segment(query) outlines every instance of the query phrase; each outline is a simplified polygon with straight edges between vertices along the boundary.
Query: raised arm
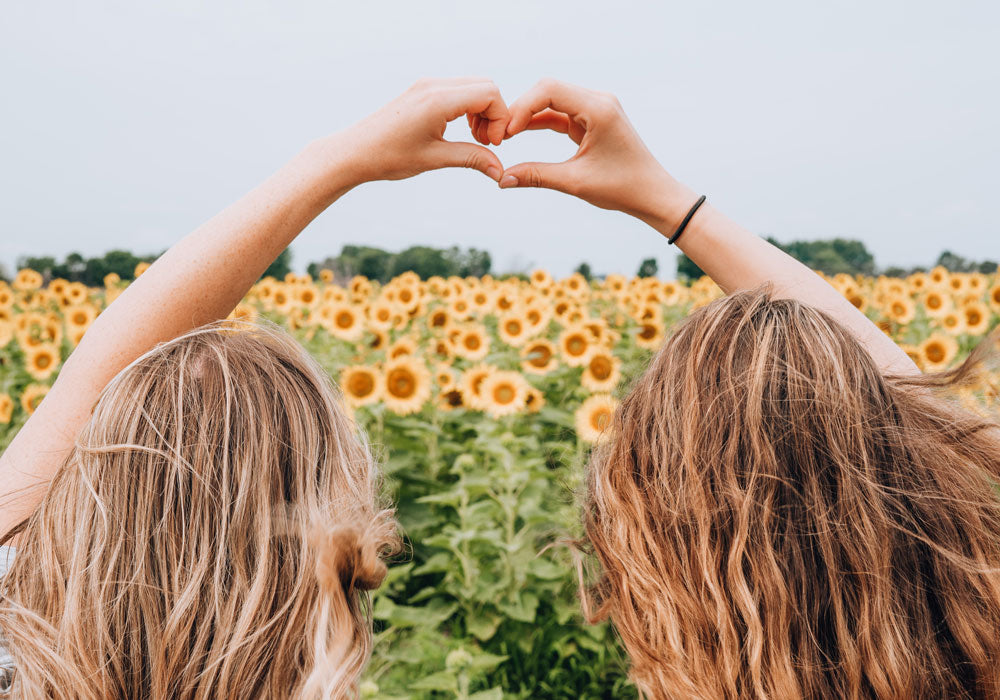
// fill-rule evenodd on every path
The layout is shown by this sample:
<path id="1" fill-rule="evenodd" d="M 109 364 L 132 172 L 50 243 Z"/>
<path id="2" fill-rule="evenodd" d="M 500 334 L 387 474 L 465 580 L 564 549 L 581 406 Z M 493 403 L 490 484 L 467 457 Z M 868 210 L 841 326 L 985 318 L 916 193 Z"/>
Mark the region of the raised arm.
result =
<path id="1" fill-rule="evenodd" d="M 226 317 L 277 255 L 321 212 L 349 190 L 365 181 L 404 178 L 429 170 L 452 166 L 471 167 L 498 181 L 503 166 L 488 148 L 468 143 L 452 143 L 442 139 L 447 122 L 467 114 L 486 124 L 487 138 L 499 144 L 508 121 L 508 111 L 495 85 L 484 78 L 420 81 L 400 97 L 346 131 L 313 142 L 261 185 L 174 245 L 99 316 L 65 364 L 46 398 L 0 458 L 0 536 L 24 520 L 42 499 L 47 482 L 65 458 L 104 386 L 126 365 L 156 345 L 206 323 Z"/>
<path id="2" fill-rule="evenodd" d="M 507 130 L 507 138 L 527 129 L 549 129 L 568 134 L 580 149 L 565 163 L 524 163 L 508 168 L 500 182 L 500 187 L 545 187 L 575 195 L 599 207 L 623 211 L 644 221 L 669 238 L 699 195 L 675 179 L 656 161 L 632 126 L 615 97 L 553 80 L 544 80 L 510 105 L 511 120 Z M 797 299 L 827 312 L 852 331 L 886 372 L 911 373 L 919 371 L 904 351 L 817 274 L 772 245 L 733 222 L 706 202 L 699 208 L 676 244 L 727 293 L 771 283 L 777 296 Z"/>

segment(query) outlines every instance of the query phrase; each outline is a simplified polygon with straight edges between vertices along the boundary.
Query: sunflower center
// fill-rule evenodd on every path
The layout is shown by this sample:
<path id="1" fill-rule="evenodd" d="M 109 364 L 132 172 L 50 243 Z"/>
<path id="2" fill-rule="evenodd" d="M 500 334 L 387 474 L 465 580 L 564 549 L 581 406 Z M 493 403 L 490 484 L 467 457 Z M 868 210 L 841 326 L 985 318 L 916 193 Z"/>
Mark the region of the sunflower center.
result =
<path id="1" fill-rule="evenodd" d="M 40 369 L 44 369 L 48 368 L 51 364 L 51 359 L 47 354 L 43 354 L 38 356 L 35 360 L 35 365 Z"/>
<path id="2" fill-rule="evenodd" d="M 472 350 L 478 350 L 481 346 L 481 341 L 478 336 L 474 335 L 467 335 L 464 340 L 464 344 L 467 349 Z"/>
<path id="3" fill-rule="evenodd" d="M 566 347 L 568 353 L 574 356 L 580 356 L 587 350 L 587 341 L 579 335 L 574 335 L 567 340 Z"/>
<path id="4" fill-rule="evenodd" d="M 368 397 L 373 392 L 375 385 L 374 379 L 370 374 L 360 372 L 353 375 L 349 382 L 349 386 L 351 393 L 360 398 Z"/>
<path id="5" fill-rule="evenodd" d="M 644 340 L 650 340 L 656 336 L 656 327 L 650 324 L 645 324 L 639 334 Z"/>
<path id="6" fill-rule="evenodd" d="M 926 302 L 925 302 L 928 307 L 934 309 L 940 308 L 942 304 L 942 300 L 940 297 L 933 295 L 927 297 Z"/>
<path id="7" fill-rule="evenodd" d="M 412 397 L 416 390 L 416 382 L 414 377 L 408 370 L 401 368 L 391 370 L 387 378 L 387 388 L 394 397 L 405 399 Z"/>
<path id="8" fill-rule="evenodd" d="M 529 364 L 539 368 L 544 368 L 550 361 L 552 354 L 549 348 L 543 344 L 531 349 L 532 358 L 529 360 Z"/>
<path id="9" fill-rule="evenodd" d="M 510 403 L 515 399 L 516 395 L 514 388 L 507 384 L 501 384 L 496 387 L 493 392 L 493 399 L 499 404 L 505 405 Z"/>
<path id="10" fill-rule="evenodd" d="M 346 329 L 352 327 L 354 324 L 354 315 L 347 311 L 340 311 L 335 318 L 336 326 L 342 329 Z"/>
<path id="11" fill-rule="evenodd" d="M 506 332 L 511 335 L 519 335 L 522 328 L 520 322 L 516 320 L 510 320 L 506 322 L 505 327 Z"/>
<path id="12" fill-rule="evenodd" d="M 941 362 L 945 356 L 945 352 L 943 347 L 937 344 L 932 344 L 927 347 L 926 353 L 928 358 L 933 362 Z"/>
<path id="13" fill-rule="evenodd" d="M 612 413 L 606 408 L 600 408 L 592 413 L 590 417 L 591 426 L 596 430 L 603 431 L 610 422 Z"/>
<path id="14" fill-rule="evenodd" d="M 603 380 L 608 379 L 612 373 L 612 363 L 607 357 L 600 355 L 594 358 L 590 364 L 590 369 L 591 373 L 596 379 Z"/>

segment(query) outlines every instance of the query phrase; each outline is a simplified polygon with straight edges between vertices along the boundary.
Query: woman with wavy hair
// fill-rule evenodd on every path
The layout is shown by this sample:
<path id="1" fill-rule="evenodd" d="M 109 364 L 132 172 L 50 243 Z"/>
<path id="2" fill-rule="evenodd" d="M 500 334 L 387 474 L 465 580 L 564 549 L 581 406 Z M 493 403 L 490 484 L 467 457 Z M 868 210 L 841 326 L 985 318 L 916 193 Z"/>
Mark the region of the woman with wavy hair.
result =
<path id="1" fill-rule="evenodd" d="M 374 461 L 342 409 L 338 392 L 299 344 L 273 327 L 221 323 L 276 256 L 326 207 L 361 182 L 407 177 L 448 165 L 476 168 L 497 181 L 501 163 L 486 147 L 443 140 L 446 122 L 467 114 L 486 121 L 489 138 L 499 144 L 509 113 L 493 83 L 479 78 L 421 81 L 392 103 L 346 131 L 315 141 L 262 185 L 169 249 L 99 317 L 67 361 L 52 389 L 0 459 L 0 543 L 17 546 L 0 548 L 0 565 L 10 563 L 0 582 L 0 634 L 10 653 L 0 683 L 15 698 L 124 699 L 338 698 L 353 695 L 371 644 L 365 592 L 378 586 L 386 571 L 380 558 L 397 544 L 393 514 L 378 503 Z"/>
<path id="2" fill-rule="evenodd" d="M 544 127 L 568 134 L 580 148 L 566 163 L 524 163 L 506 170 L 499 185 L 549 187 L 638 217 L 668 237 L 729 294 L 682 321 L 619 406 L 606 445 L 596 451 L 589 469 L 584 521 L 587 538 L 600 564 L 600 576 L 583 597 L 591 619 L 611 618 L 631 658 L 631 675 L 643 695 L 652 698 L 897 698 L 1000 698 L 1000 424 L 963 411 L 939 390 L 975 382 L 996 334 L 954 371 L 922 377 L 908 356 L 821 277 L 726 218 L 669 175 L 651 156 L 612 96 L 546 80 L 511 105 L 507 136 Z"/>

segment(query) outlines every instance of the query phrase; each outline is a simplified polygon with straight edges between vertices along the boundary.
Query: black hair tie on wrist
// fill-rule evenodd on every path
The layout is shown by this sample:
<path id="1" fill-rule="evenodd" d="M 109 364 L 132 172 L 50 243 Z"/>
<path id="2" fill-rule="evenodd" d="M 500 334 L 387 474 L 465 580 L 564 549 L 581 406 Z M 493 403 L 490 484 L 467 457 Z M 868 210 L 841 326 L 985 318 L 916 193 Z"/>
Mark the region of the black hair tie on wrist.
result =
<path id="1" fill-rule="evenodd" d="M 706 196 L 702 195 L 691 208 L 683 219 L 674 233 L 668 240 L 668 244 L 673 244 L 679 238 L 698 209 L 706 201 Z"/>

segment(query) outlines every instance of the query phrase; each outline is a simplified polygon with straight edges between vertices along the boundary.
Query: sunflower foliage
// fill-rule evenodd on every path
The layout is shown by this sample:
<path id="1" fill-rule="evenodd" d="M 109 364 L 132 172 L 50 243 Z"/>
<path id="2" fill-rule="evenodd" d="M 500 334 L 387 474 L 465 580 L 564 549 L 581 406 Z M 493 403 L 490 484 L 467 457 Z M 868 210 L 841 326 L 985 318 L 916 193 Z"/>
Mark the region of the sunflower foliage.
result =
<path id="1" fill-rule="evenodd" d="M 539 269 L 526 280 L 483 277 L 421 279 L 407 272 L 383 285 L 358 276 L 343 288 L 323 269 L 318 280 L 293 274 L 258 282 L 232 315 L 243 320 L 266 318 L 286 326 L 340 385 L 346 405 L 383 465 L 385 496 L 395 504 L 409 547 L 393 564 L 385 584 L 373 597 L 376 646 L 360 692 L 364 698 L 460 699 L 634 697 L 625 658 L 608 624 L 586 625 L 581 614 L 576 560 L 592 565 L 582 545 L 578 502 L 590 447 L 601 440 L 619 398 L 678 321 L 722 293 L 707 277 L 691 283 L 613 276 L 595 282 L 576 274 L 558 281 Z M 111 273 L 99 289 L 21 269 L 12 285 L 0 283 L 0 449 L 6 446 L 47 393 L 61 365 L 101 311 L 119 295 L 126 283 Z M 942 267 L 900 278 L 835 275 L 826 279 L 909 353 L 923 370 L 953 367 L 1000 321 L 1000 275 L 952 273 Z M 960 398 L 972 408 L 1000 401 L 1000 377 L 984 372 L 979 386 L 966 388 Z"/>

